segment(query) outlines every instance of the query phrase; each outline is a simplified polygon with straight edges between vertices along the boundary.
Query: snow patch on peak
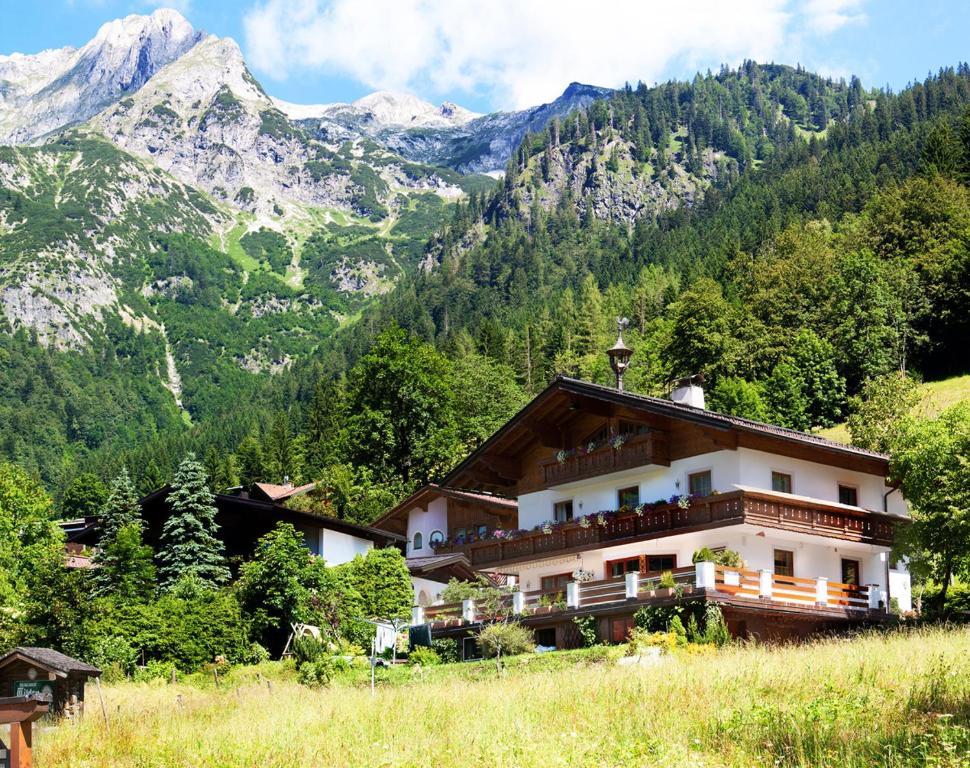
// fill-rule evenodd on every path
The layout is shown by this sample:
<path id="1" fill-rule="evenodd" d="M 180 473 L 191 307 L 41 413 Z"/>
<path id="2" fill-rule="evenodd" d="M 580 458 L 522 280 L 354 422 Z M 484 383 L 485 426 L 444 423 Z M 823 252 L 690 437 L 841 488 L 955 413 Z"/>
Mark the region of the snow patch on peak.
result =
<path id="1" fill-rule="evenodd" d="M 0 80 L 7 81 L 0 97 L 0 143 L 26 143 L 35 141 L 52 132 L 84 121 L 127 94 L 137 90 L 159 70 L 188 51 L 205 38 L 205 34 L 195 30 L 177 11 L 161 9 L 148 16 L 133 15 L 103 24 L 95 37 L 80 49 L 64 48 L 28 56 L 20 54 L 0 58 Z"/>
<path id="2" fill-rule="evenodd" d="M 411 94 L 391 91 L 378 91 L 367 95 L 349 104 L 337 103 L 314 105 L 302 105 L 274 99 L 276 106 L 292 120 L 349 118 L 382 126 L 410 128 L 429 127 L 449 128 L 463 125 L 481 116 L 451 102 L 437 106 Z"/>

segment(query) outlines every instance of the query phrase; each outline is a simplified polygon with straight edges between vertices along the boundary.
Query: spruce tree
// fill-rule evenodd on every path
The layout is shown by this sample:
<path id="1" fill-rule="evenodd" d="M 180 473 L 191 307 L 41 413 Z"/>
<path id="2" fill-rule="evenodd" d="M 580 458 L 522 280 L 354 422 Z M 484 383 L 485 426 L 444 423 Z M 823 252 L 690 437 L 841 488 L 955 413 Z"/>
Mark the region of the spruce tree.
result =
<path id="1" fill-rule="evenodd" d="M 108 496 L 101 510 L 101 532 L 94 561 L 99 567 L 93 571 L 94 593 L 101 596 L 112 594 L 143 598 L 149 595 L 154 578 L 151 549 L 142 543 L 142 524 L 137 494 L 126 468 L 111 483 Z"/>
<path id="2" fill-rule="evenodd" d="M 188 453 L 176 471 L 168 501 L 171 512 L 162 529 L 160 550 L 158 554 L 159 572 L 163 586 L 170 587 L 183 577 L 192 577 L 209 586 L 217 586 L 228 581 L 230 575 L 225 563 L 222 544 L 216 535 L 218 527 L 215 521 L 216 509 L 213 505 L 213 496 L 208 487 L 205 471 L 193 453 Z"/>

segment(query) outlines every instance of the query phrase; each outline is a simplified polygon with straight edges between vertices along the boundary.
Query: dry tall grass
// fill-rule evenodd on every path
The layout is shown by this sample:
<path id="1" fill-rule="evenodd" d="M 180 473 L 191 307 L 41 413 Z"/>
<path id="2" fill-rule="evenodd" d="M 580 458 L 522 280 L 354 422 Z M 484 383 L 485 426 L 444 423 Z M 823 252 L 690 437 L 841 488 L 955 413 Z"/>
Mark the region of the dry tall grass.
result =
<path id="1" fill-rule="evenodd" d="M 367 688 L 340 686 L 311 691 L 294 683 L 228 685 L 217 691 L 174 685 L 125 684 L 104 687 L 111 725 L 108 734 L 92 689 L 84 722 L 42 732 L 36 740 L 37 768 L 63 767 L 174 766 L 233 768 L 245 766 L 434 766 L 449 767 L 614 766 L 912 766 L 967 766 L 970 762 L 970 629 L 933 629 L 823 641 L 798 647 L 739 647 L 708 655 L 674 655 L 655 667 L 590 666 L 540 672 L 513 669 L 500 678 L 491 670 L 472 680 L 456 666 L 454 675 L 437 673 L 423 681 L 418 669 L 412 682 L 382 687 L 374 697 Z"/>

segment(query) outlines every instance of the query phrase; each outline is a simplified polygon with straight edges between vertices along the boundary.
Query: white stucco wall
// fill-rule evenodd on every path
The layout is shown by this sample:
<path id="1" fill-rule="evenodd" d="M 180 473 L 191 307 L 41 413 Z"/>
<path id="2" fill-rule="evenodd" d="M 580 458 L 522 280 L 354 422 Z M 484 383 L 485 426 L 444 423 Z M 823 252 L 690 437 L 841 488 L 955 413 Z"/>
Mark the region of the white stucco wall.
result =
<path id="1" fill-rule="evenodd" d="M 320 529 L 320 554 L 328 565 L 337 565 L 351 561 L 358 555 L 363 555 L 373 548 L 373 541 L 363 539 L 341 532 L 328 529 Z"/>
<path id="2" fill-rule="evenodd" d="M 430 502 L 426 510 L 416 507 L 410 510 L 408 517 L 407 542 L 407 557 L 431 556 L 435 553 L 429 542 L 431 534 L 436 530 L 441 531 L 443 535 L 447 537 L 447 498 L 439 497 Z M 418 532 L 422 533 L 422 548 L 417 550 L 413 549 L 414 535 Z"/>
<path id="3" fill-rule="evenodd" d="M 651 502 L 687 491 L 688 485 L 687 476 L 694 472 L 710 469 L 712 473 L 712 488 L 723 492 L 734 488 L 739 483 L 738 452 L 725 450 L 674 461 L 670 467 L 650 465 L 564 485 L 548 490 L 522 495 L 518 498 L 520 527 L 528 529 L 553 518 L 553 503 L 572 498 L 574 518 L 617 508 L 617 490 L 634 485 L 639 485 L 641 502 Z"/>
<path id="4" fill-rule="evenodd" d="M 673 461 L 669 467 L 649 465 L 519 496 L 519 525 L 526 530 L 553 518 L 553 505 L 558 501 L 573 499 L 574 518 L 617 508 L 617 490 L 638 484 L 641 502 L 649 502 L 688 492 L 688 474 L 710 469 L 712 475 L 712 490 L 723 492 L 733 490 L 740 486 L 771 491 L 772 472 L 777 471 L 792 475 L 792 494 L 838 504 L 838 488 L 841 483 L 857 488 L 859 507 L 878 512 L 883 511 L 883 497 L 888 489 L 882 477 L 744 448 L 723 450 Z M 886 497 L 890 512 L 899 515 L 908 514 L 905 502 L 898 490 Z"/>
<path id="5" fill-rule="evenodd" d="M 792 494 L 838 503 L 838 487 L 841 484 L 857 488 L 858 505 L 868 510 L 883 511 L 883 494 L 887 491 L 884 478 L 873 475 L 739 447 L 740 485 L 771 490 L 771 472 L 776 471 L 792 475 Z"/>
<path id="6" fill-rule="evenodd" d="M 446 584 L 425 578 L 412 576 L 412 583 L 414 590 L 414 605 L 420 605 L 425 607 L 439 602 L 441 591 L 445 588 Z"/>

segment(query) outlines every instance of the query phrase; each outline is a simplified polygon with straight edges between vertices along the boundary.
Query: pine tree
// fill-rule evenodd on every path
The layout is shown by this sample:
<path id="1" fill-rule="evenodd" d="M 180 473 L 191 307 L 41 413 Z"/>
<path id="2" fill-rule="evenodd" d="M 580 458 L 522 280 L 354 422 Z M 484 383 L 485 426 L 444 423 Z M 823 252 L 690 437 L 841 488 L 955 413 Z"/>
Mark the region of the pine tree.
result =
<path id="1" fill-rule="evenodd" d="M 226 582 L 230 575 L 225 563 L 222 544 L 216 535 L 218 527 L 215 521 L 216 510 L 213 504 L 213 496 L 208 487 L 205 472 L 193 453 L 188 453 L 177 469 L 168 501 L 172 513 L 163 525 L 158 559 L 161 582 L 166 587 L 171 587 L 182 577 L 193 577 L 210 586 L 217 586 Z"/>
<path id="2" fill-rule="evenodd" d="M 126 469 L 122 470 L 111 484 L 108 497 L 101 511 L 101 533 L 94 561 L 99 567 L 92 572 L 96 595 L 116 594 L 131 597 L 147 597 L 151 590 L 154 574 L 151 549 L 142 543 L 142 522 L 140 518 L 140 507 L 134 486 Z"/>

